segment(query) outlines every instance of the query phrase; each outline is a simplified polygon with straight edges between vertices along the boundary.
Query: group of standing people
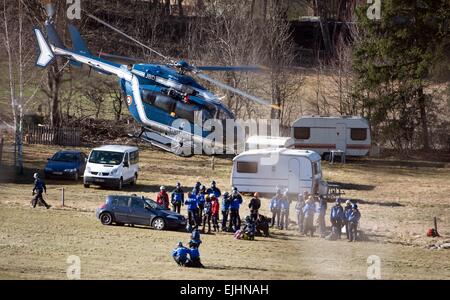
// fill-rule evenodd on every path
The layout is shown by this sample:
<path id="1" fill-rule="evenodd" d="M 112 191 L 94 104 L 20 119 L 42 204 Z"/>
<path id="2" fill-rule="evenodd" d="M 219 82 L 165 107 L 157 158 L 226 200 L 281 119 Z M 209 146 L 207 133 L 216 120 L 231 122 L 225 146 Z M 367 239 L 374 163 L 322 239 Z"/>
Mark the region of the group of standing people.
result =
<path id="1" fill-rule="evenodd" d="M 283 194 L 280 189 L 277 189 L 275 196 L 271 200 L 269 204 L 269 208 L 272 214 L 272 218 L 271 227 L 272 227 L 276 224 L 277 227 L 282 230 L 284 229 L 288 230 L 289 220 L 289 214 L 291 202 L 286 191 Z"/>
<path id="2" fill-rule="evenodd" d="M 213 232 L 224 231 L 235 231 L 239 229 L 241 225 L 240 208 L 243 202 L 243 199 L 237 188 L 233 187 L 232 192 L 226 192 L 222 195 L 221 191 L 217 186 L 216 182 L 212 181 L 209 188 L 199 182 L 197 182 L 191 191 L 187 193 L 187 197 L 185 199 L 185 193 L 182 188 L 181 183 L 177 183 L 175 188 L 169 196 L 164 186 L 160 186 L 160 191 L 157 196 L 156 202 L 167 209 L 171 206 L 174 212 L 180 213 L 182 206 L 186 205 L 188 216 L 188 230 L 191 231 L 195 228 L 202 227 L 202 233 L 211 233 L 211 222 Z M 220 216 L 221 212 L 222 218 L 221 226 L 219 226 Z M 252 201 L 253 212 L 256 206 Z"/>
<path id="3" fill-rule="evenodd" d="M 335 204 L 331 209 L 330 215 L 331 231 L 330 235 L 326 236 L 326 220 L 325 222 L 327 207 L 327 200 L 321 196 L 313 196 L 305 192 L 298 196 L 296 207 L 298 227 L 299 232 L 302 234 L 313 236 L 315 231 L 314 220 L 315 214 L 318 214 L 317 218 L 317 222 L 319 229 L 320 236 L 332 240 L 341 239 L 342 229 L 344 226 L 347 238 L 350 242 L 356 241 L 358 224 L 361 217 L 357 204 L 347 200 L 345 208 L 341 205 L 342 201 L 340 198 L 336 198 Z"/>

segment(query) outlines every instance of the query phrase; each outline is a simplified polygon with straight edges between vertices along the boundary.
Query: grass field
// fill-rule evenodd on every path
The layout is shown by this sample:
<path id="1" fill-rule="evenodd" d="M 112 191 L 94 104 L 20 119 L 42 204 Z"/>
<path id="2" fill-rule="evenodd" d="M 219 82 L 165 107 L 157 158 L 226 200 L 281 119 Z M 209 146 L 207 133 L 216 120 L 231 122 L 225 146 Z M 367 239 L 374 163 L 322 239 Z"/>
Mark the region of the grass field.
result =
<path id="1" fill-rule="evenodd" d="M 202 235 L 203 243 L 200 250 L 206 269 L 194 270 L 178 268 L 169 255 L 178 241 L 188 242 L 189 234 L 182 232 L 160 232 L 145 228 L 103 226 L 95 219 L 94 212 L 106 195 L 119 192 L 97 188 L 84 189 L 82 184 L 69 181 L 48 181 L 48 194 L 46 198 L 53 208 L 49 210 L 30 208 L 32 173 L 43 168 L 47 158 L 59 148 L 44 146 L 25 146 L 26 177 L 18 178 L 4 169 L 0 169 L 0 279 L 66 279 L 67 256 L 76 255 L 81 258 L 81 278 L 86 279 L 302 279 L 365 279 L 368 267 L 367 258 L 373 254 L 381 258 L 381 275 L 383 279 L 450 279 L 450 250 L 428 250 L 425 246 L 431 243 L 450 239 L 450 169 L 412 163 L 405 166 L 394 161 L 359 161 L 342 166 L 323 164 L 325 177 L 328 181 L 340 183 L 347 188 L 345 197 L 359 200 L 362 217 L 361 225 L 363 241 L 356 243 L 341 241 L 331 242 L 317 237 L 309 238 L 298 235 L 293 222 L 289 231 L 273 230 L 271 238 L 259 238 L 253 242 L 236 240 L 229 234 Z M 177 180 L 190 187 L 198 180 L 207 183 L 214 177 L 222 190 L 228 189 L 231 161 L 227 159 L 216 159 L 215 171 L 211 171 L 211 159 L 206 157 L 182 158 L 148 148 L 141 147 L 141 175 L 137 186 L 120 192 L 125 194 L 136 193 L 154 197 L 161 183 L 172 188 Z M 438 240 L 425 237 L 426 230 L 431 226 L 434 215 L 438 218 L 439 231 L 443 237 Z M 61 208 L 59 200 L 61 186 L 65 188 L 67 207 Z M 263 213 L 268 215 L 268 199 L 263 199 Z M 295 220 L 293 208 L 290 219 Z M 249 197 L 245 197 L 244 204 L 248 204 Z"/>

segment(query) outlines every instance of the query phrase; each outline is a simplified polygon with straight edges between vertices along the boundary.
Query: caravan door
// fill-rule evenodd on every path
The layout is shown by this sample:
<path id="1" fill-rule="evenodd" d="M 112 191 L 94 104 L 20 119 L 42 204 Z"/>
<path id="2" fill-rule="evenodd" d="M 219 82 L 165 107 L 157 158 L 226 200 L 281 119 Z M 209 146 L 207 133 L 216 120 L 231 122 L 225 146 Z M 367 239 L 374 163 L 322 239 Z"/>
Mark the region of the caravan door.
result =
<path id="1" fill-rule="evenodd" d="M 299 160 L 294 158 L 289 160 L 288 165 L 289 170 L 288 177 L 288 191 L 290 194 L 294 194 L 292 193 L 298 194 L 300 189 L 300 164 Z"/>
<path id="2" fill-rule="evenodd" d="M 336 126 L 336 149 L 339 150 L 343 151 L 344 153 L 346 152 L 347 140 L 347 131 L 346 124 L 340 123 L 339 122 Z"/>

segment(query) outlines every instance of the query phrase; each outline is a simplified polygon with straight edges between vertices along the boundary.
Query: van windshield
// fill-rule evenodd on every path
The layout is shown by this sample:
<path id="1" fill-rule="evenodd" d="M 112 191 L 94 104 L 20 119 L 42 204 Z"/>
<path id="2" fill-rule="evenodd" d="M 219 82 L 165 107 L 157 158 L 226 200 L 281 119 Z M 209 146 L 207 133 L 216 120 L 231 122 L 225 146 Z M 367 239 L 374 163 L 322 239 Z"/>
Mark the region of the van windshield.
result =
<path id="1" fill-rule="evenodd" d="M 114 165 L 118 165 L 122 163 L 124 155 L 124 153 L 116 152 L 105 151 L 93 150 L 91 154 L 89 160 L 90 163 L 103 164 Z"/>

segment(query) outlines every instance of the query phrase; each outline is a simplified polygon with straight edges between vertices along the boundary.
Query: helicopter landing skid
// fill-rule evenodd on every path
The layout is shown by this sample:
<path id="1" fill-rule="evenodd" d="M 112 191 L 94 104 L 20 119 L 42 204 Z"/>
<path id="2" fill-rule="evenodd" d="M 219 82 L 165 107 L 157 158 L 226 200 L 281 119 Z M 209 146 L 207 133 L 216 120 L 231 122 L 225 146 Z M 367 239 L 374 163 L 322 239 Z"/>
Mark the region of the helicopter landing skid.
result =
<path id="1" fill-rule="evenodd" d="M 179 137 L 162 134 L 158 132 L 144 128 L 138 135 L 131 135 L 131 137 L 139 139 L 149 143 L 154 146 L 159 148 L 165 151 L 170 152 L 178 156 L 185 157 L 190 157 L 194 155 L 194 147 L 191 141 L 186 142 L 180 139 Z"/>

